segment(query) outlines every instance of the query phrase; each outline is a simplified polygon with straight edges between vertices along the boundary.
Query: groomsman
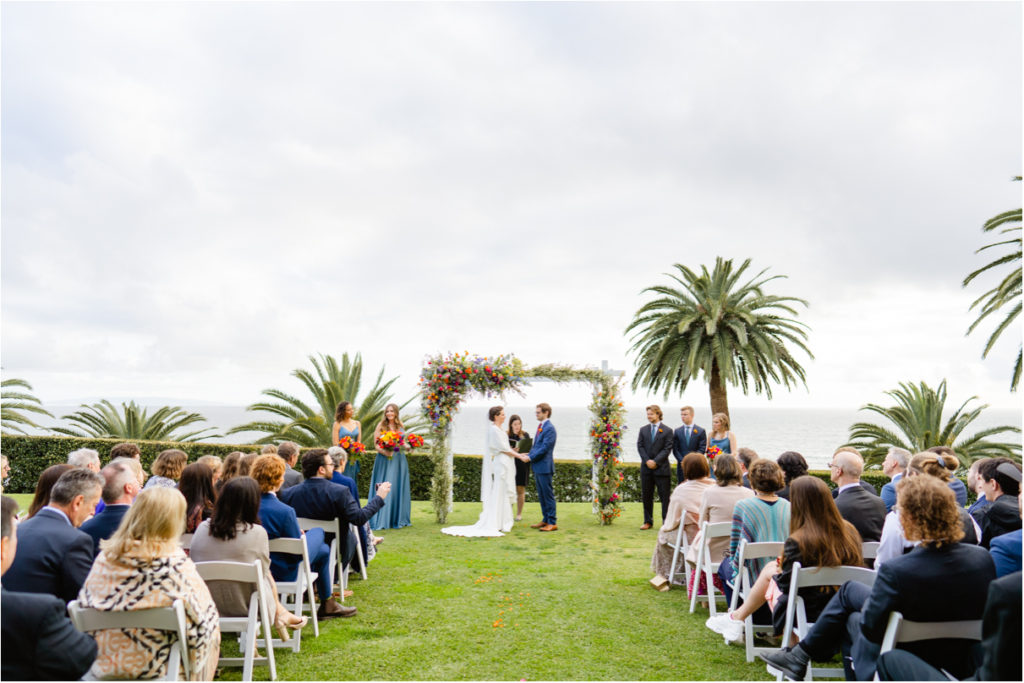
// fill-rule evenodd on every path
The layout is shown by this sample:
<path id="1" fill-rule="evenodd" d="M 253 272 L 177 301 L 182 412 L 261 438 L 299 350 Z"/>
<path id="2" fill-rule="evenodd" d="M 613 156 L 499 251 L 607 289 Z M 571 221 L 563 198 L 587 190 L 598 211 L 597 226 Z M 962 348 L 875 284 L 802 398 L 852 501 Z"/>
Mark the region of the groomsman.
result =
<path id="1" fill-rule="evenodd" d="M 688 453 L 693 452 L 705 453 L 707 448 L 707 435 L 706 431 L 694 423 L 694 409 L 690 406 L 684 406 L 681 410 L 682 426 L 675 430 L 673 442 L 673 454 L 677 462 L 677 484 L 682 483 L 684 479 L 682 470 L 681 461 Z"/>
<path id="2" fill-rule="evenodd" d="M 671 428 L 661 422 L 662 412 L 659 406 L 651 405 L 646 409 L 649 426 L 640 427 L 637 446 L 641 462 L 641 480 L 644 522 L 641 529 L 646 530 L 653 526 L 653 489 L 657 486 L 662 512 L 662 521 L 666 517 L 670 497 L 671 477 L 671 470 L 668 459 L 673 447 L 673 433 Z"/>

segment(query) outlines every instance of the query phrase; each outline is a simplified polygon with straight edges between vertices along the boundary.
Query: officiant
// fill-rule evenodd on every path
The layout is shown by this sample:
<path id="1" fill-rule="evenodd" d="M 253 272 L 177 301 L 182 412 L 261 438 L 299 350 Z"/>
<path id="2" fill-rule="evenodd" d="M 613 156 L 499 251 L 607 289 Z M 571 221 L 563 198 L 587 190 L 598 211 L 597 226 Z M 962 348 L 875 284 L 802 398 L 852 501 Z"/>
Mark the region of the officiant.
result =
<path id="1" fill-rule="evenodd" d="M 508 432 L 509 443 L 512 448 L 520 453 L 529 453 L 533 443 L 529 433 L 523 430 L 523 424 L 520 416 L 513 414 L 510 420 Z M 515 521 L 521 521 L 525 500 L 525 493 L 530 471 L 530 463 L 515 459 L 516 512 Z"/>

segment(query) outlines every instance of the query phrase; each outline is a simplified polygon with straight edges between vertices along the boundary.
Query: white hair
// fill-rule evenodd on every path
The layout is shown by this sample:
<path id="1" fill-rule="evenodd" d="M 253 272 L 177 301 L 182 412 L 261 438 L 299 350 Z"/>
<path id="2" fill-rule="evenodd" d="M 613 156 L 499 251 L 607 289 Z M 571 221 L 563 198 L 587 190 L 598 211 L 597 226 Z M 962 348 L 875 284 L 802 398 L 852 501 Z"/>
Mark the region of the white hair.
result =
<path id="1" fill-rule="evenodd" d="M 897 447 L 890 447 L 887 455 L 892 458 L 893 461 L 900 470 L 905 471 L 907 468 L 912 455 L 908 450 Z"/>
<path id="2" fill-rule="evenodd" d="M 91 464 L 100 465 L 100 457 L 96 450 L 85 448 L 73 451 L 68 455 L 67 464 L 76 467 L 87 467 Z"/>
<path id="3" fill-rule="evenodd" d="M 339 446 L 332 446 L 327 449 L 328 454 L 332 459 L 336 466 L 343 461 L 347 462 L 348 458 L 347 452 Z"/>

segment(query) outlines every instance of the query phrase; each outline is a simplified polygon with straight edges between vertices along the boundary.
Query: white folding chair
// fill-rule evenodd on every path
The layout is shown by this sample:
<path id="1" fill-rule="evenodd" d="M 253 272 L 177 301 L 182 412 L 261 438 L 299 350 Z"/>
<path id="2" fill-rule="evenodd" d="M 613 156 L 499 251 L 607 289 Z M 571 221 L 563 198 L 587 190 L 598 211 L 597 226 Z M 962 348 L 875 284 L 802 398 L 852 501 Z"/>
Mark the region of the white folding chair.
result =
<path id="1" fill-rule="evenodd" d="M 672 563 L 668 578 L 669 586 L 673 585 L 674 576 L 679 558 L 683 557 L 683 568 L 685 579 L 685 585 L 689 586 L 691 571 L 688 563 L 685 559 L 689 549 L 689 545 L 687 537 L 684 530 L 685 515 L 680 520 L 676 535 L 675 542 L 667 544 L 673 551 Z"/>
<path id="2" fill-rule="evenodd" d="M 330 560 L 329 565 L 331 569 L 330 584 L 332 588 L 336 582 L 340 587 L 341 602 L 344 602 L 344 591 L 347 587 L 347 572 L 342 560 L 342 554 L 344 549 L 339 547 L 341 536 L 340 532 L 341 526 L 340 520 L 336 518 L 332 520 L 319 520 L 308 518 L 298 517 L 297 521 L 301 530 L 306 531 L 316 528 L 322 528 L 326 534 L 333 534 L 333 538 L 330 544 Z"/>
<path id="3" fill-rule="evenodd" d="M 134 610 L 107 611 L 81 607 L 76 599 L 68 604 L 68 610 L 72 622 L 79 631 L 86 632 L 113 629 L 151 629 L 172 633 L 176 639 L 171 646 L 166 674 L 163 678 L 152 680 L 175 681 L 179 680 L 179 669 L 185 680 L 190 679 L 190 665 L 186 625 L 186 616 L 183 602 L 178 598 L 168 607 Z"/>
<path id="4" fill-rule="evenodd" d="M 270 617 L 269 604 L 273 598 L 265 589 L 261 562 L 257 560 L 251 564 L 235 562 L 195 562 L 199 574 L 204 581 L 228 581 L 256 585 L 251 595 L 247 617 L 220 617 L 219 624 L 222 633 L 239 633 L 239 642 L 243 657 L 220 658 L 219 663 L 224 666 L 243 666 L 242 681 L 251 681 L 255 664 L 265 664 L 269 667 L 270 680 L 276 680 L 276 667 L 273 647 L 266 647 L 266 656 L 256 656 L 257 642 L 260 628 L 262 628 L 265 642 L 273 642 L 271 627 L 273 623 Z"/>
<path id="5" fill-rule="evenodd" d="M 789 645 L 794 634 L 799 638 L 806 636 L 813 624 L 807 618 L 804 603 L 798 592 L 801 588 L 825 586 L 839 586 L 848 581 L 856 581 L 872 587 L 876 575 L 874 571 L 861 567 L 848 566 L 830 567 L 802 567 L 800 561 L 793 564 L 782 642 L 783 646 Z M 846 678 L 843 668 L 808 666 L 806 680 L 813 680 L 814 676 L 836 678 Z M 782 673 L 768 665 L 769 673 L 775 674 L 778 681 L 783 679 Z"/>
<path id="6" fill-rule="evenodd" d="M 894 611 L 890 615 L 879 653 L 880 655 L 894 649 L 899 643 L 938 639 L 960 639 L 981 641 L 982 637 L 982 620 L 919 622 L 906 620 L 900 612 Z M 874 680 L 880 680 L 876 671 Z"/>
<path id="7" fill-rule="evenodd" d="M 864 560 L 875 559 L 877 556 L 880 545 L 880 542 L 863 542 L 862 549 L 862 556 Z"/>
<path id="8" fill-rule="evenodd" d="M 710 523 L 704 520 L 701 531 L 701 542 L 698 549 L 696 566 L 693 570 L 694 582 L 690 606 L 690 613 L 694 613 L 698 596 L 701 571 L 705 574 L 709 612 L 712 617 L 716 615 L 716 601 L 720 599 L 725 600 L 724 594 L 718 594 L 714 586 L 713 578 L 719 567 L 720 563 L 710 561 L 710 543 L 711 539 L 730 536 L 732 523 L 728 522 Z"/>
<path id="9" fill-rule="evenodd" d="M 356 553 L 361 576 L 364 581 L 368 579 L 366 561 L 364 557 L 362 540 L 359 532 L 359 528 L 354 524 L 350 524 L 350 528 L 349 533 L 353 535 L 356 545 Z"/>
<path id="10" fill-rule="evenodd" d="M 301 560 L 295 581 L 275 581 L 282 605 L 291 610 L 295 616 L 302 617 L 304 601 L 308 596 L 310 612 L 315 636 L 319 637 L 315 583 L 319 574 L 311 570 L 308 549 L 304 535 L 300 538 L 277 538 L 269 541 L 270 553 L 276 552 L 301 556 Z M 295 629 L 291 641 L 275 641 L 275 646 L 289 646 L 295 653 L 300 651 L 302 629 Z"/>
<path id="11" fill-rule="evenodd" d="M 753 579 L 746 563 L 753 560 L 770 558 L 774 559 L 778 557 L 782 551 L 784 543 L 778 542 L 763 542 L 749 543 L 742 538 L 738 550 L 738 575 L 734 581 L 734 586 L 730 611 L 737 610 L 739 598 L 748 599 L 752 587 L 757 579 L 756 575 Z M 753 642 L 754 633 L 755 629 L 772 629 L 774 624 L 754 624 L 752 614 L 745 619 L 745 638 L 746 658 L 748 662 L 753 662 L 756 653 L 774 651 L 778 648 L 755 648 Z"/>
<path id="12" fill-rule="evenodd" d="M 187 551 L 189 550 L 193 539 L 194 534 L 190 533 L 183 533 L 180 538 L 180 544 L 183 549 Z"/>

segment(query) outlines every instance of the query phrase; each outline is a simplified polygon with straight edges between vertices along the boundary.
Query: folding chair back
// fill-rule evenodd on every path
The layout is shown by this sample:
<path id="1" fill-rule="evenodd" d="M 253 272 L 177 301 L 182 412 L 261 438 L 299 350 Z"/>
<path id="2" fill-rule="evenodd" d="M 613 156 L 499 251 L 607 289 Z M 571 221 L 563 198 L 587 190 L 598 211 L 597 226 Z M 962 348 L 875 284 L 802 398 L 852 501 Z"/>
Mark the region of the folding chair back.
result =
<path id="1" fill-rule="evenodd" d="M 982 637 L 982 620 L 943 621 L 931 622 L 919 622 L 906 620 L 899 611 L 891 612 L 879 654 L 893 650 L 899 643 L 938 639 L 963 639 L 980 641 Z"/>
<path id="2" fill-rule="evenodd" d="M 781 554 L 784 544 L 780 542 L 762 542 L 748 543 L 744 538 L 740 543 L 738 551 L 738 575 L 734 581 L 735 585 L 730 609 L 735 610 L 738 606 L 738 601 L 741 596 L 745 601 L 758 577 L 753 577 L 746 563 L 753 560 L 770 558 L 775 559 Z M 773 629 L 773 624 L 754 624 L 752 614 L 745 619 L 745 641 L 746 657 L 748 662 L 753 662 L 755 653 L 773 651 L 777 648 L 755 648 L 753 642 L 754 629 L 761 628 Z"/>
<path id="3" fill-rule="evenodd" d="M 318 574 L 311 570 L 308 548 L 304 534 L 301 538 L 276 538 L 269 541 L 270 553 L 282 553 L 300 556 L 301 560 L 295 581 L 275 581 L 283 605 L 291 610 L 298 617 L 303 616 L 304 600 L 307 596 L 315 636 L 319 637 L 315 584 Z M 301 637 L 301 629 L 295 629 L 292 640 L 284 643 L 296 652 L 300 651 Z"/>
<path id="4" fill-rule="evenodd" d="M 871 542 L 863 542 L 862 549 L 862 555 L 864 560 L 875 559 L 877 556 L 880 542 Z"/>
<path id="5" fill-rule="evenodd" d="M 179 668 L 185 680 L 190 678 L 190 664 L 186 626 L 187 622 L 183 602 L 178 598 L 168 607 L 128 611 L 112 611 L 81 607 L 76 599 L 67 605 L 72 624 L 80 631 L 85 632 L 113 629 L 119 630 L 141 628 L 163 631 L 173 634 L 176 638 L 171 647 L 166 676 L 155 680 L 177 681 L 179 677 Z"/>
<path id="6" fill-rule="evenodd" d="M 673 549 L 672 562 L 668 578 L 669 586 L 673 585 L 674 576 L 676 572 L 676 567 L 680 557 L 684 558 L 683 561 L 683 570 L 687 587 L 690 581 L 691 571 L 689 565 L 685 559 L 689 549 L 689 545 L 687 537 L 684 530 L 685 514 L 680 520 L 674 543 L 669 543 L 668 546 Z"/>
<path id="7" fill-rule="evenodd" d="M 336 518 L 332 520 L 318 520 L 310 518 L 298 517 L 297 521 L 300 528 L 305 531 L 315 528 L 322 528 L 326 534 L 334 534 L 330 546 L 330 556 L 331 578 L 330 582 L 332 586 L 336 583 L 340 586 L 340 593 L 344 602 L 344 590 L 347 586 L 347 573 L 343 564 L 342 555 L 345 549 L 340 547 L 341 533 L 340 535 L 341 524 L 340 520 Z"/>
<path id="8" fill-rule="evenodd" d="M 698 595 L 700 578 L 702 570 L 705 575 L 710 616 L 716 616 L 716 600 L 725 599 L 725 595 L 718 595 L 714 587 L 713 578 L 717 571 L 720 563 L 711 562 L 710 549 L 711 539 L 731 536 L 732 522 L 711 523 L 704 520 L 701 531 L 701 541 L 697 556 L 697 563 L 693 571 L 694 575 L 694 584 L 691 598 L 690 613 L 694 613 Z"/>

